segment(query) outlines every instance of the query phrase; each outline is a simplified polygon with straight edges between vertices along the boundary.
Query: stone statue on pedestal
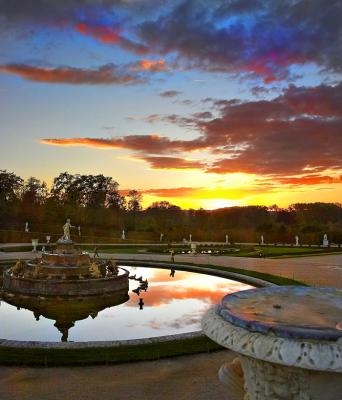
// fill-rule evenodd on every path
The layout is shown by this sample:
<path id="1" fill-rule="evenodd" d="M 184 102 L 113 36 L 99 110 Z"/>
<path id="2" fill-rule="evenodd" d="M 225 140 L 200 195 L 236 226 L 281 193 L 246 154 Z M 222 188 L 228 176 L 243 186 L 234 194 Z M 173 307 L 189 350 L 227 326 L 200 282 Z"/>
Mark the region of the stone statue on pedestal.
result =
<path id="1" fill-rule="evenodd" d="M 296 240 L 295 245 L 295 246 L 299 246 L 299 237 L 297 234 L 295 237 L 295 242 Z"/>
<path id="2" fill-rule="evenodd" d="M 71 220 L 68 218 L 63 226 L 63 235 L 62 240 L 70 241 L 71 240 L 70 235 L 70 228 L 71 228 L 75 227 L 71 225 Z"/>

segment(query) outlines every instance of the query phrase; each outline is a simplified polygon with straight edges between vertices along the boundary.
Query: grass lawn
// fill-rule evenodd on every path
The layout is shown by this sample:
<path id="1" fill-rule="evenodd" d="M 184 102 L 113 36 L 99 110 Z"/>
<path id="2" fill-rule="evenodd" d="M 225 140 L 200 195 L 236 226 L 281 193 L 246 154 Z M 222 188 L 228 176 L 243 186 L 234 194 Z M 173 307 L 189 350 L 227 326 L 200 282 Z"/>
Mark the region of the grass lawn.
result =
<path id="1" fill-rule="evenodd" d="M 264 257 L 282 257 L 287 256 L 291 257 L 315 255 L 322 255 L 342 252 L 342 249 L 330 248 L 293 247 L 273 246 L 268 247 L 260 246 L 256 246 L 252 248 L 248 247 L 226 248 L 222 247 L 212 247 L 198 248 L 198 252 L 204 250 L 206 255 L 209 249 L 211 251 L 210 255 L 215 256 L 222 256 L 245 257 L 260 258 L 260 253 Z M 132 247 L 128 248 L 104 248 L 98 247 L 99 252 L 108 254 L 113 253 L 120 253 L 139 254 L 143 253 L 148 254 L 169 254 L 169 250 L 164 248 L 164 249 L 149 247 L 151 248 L 136 248 Z M 182 254 L 182 251 L 187 252 L 189 248 L 175 248 L 176 254 Z"/>
<path id="2" fill-rule="evenodd" d="M 249 257 L 255 258 L 266 257 L 278 258 L 279 257 L 297 257 L 313 255 L 322 255 L 342 252 L 342 248 L 327 248 L 305 247 L 268 246 L 227 246 L 223 245 L 211 246 L 203 246 L 199 245 L 196 250 L 199 252 L 204 251 L 207 255 L 218 256 Z M 98 246 L 94 245 L 85 245 L 79 244 L 81 249 L 92 253 L 96 246 L 99 252 L 109 254 L 111 253 L 116 254 L 128 253 L 129 254 L 169 254 L 169 248 L 165 245 L 147 246 L 128 246 L 124 244 L 118 246 L 104 245 Z M 19 246 L 17 247 L 4 247 L 1 251 L 8 252 L 30 252 L 33 246 Z M 176 245 L 172 247 L 176 254 L 186 254 L 190 249 L 189 245 L 180 246 Z M 41 246 L 38 246 L 38 250 L 41 250 Z"/>

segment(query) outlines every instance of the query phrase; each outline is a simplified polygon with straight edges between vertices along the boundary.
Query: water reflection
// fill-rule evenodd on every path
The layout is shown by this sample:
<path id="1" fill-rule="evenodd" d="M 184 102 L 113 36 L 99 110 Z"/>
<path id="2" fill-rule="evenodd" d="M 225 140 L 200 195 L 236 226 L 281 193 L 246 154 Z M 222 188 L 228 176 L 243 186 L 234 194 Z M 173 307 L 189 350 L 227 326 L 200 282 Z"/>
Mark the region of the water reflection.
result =
<path id="1" fill-rule="evenodd" d="M 32 311 L 35 320 L 39 321 L 41 317 L 55 321 L 54 325 L 62 335 L 61 339 L 62 343 L 68 340 L 69 329 L 73 327 L 76 322 L 90 317 L 95 320 L 99 312 L 108 307 L 116 306 L 127 301 L 129 297 L 127 292 L 118 292 L 114 294 L 97 297 L 98 296 L 80 297 L 75 299 L 51 298 L 36 296 L 5 294 L 3 296 L 3 300 L 16 307 L 18 311 L 25 309 Z"/>
<path id="2" fill-rule="evenodd" d="M 0 338 L 22 340 L 64 341 L 69 340 L 76 341 L 132 339 L 189 332 L 200 329 L 200 321 L 203 314 L 210 305 L 218 303 L 224 295 L 230 293 L 251 288 L 251 286 L 241 283 L 216 277 L 180 271 L 148 268 L 125 267 L 135 279 L 129 279 L 130 288 L 129 293 L 118 293 L 109 296 L 81 297 L 71 300 L 59 298 L 51 298 L 4 295 L 0 311 Z"/>

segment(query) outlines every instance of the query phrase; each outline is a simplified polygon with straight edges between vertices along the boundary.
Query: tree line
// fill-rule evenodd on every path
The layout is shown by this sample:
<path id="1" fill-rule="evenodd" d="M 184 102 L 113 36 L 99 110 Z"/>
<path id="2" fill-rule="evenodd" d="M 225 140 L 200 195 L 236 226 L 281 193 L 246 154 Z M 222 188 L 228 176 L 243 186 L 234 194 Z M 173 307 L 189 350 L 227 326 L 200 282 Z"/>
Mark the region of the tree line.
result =
<path id="1" fill-rule="evenodd" d="M 71 218 L 74 225 L 82 227 L 82 236 L 95 239 L 99 238 L 111 240 L 120 237 L 120 233 L 124 228 L 128 238 L 159 241 L 161 232 L 165 242 L 187 239 L 191 233 L 193 240 L 224 241 L 225 235 L 229 235 L 229 240 L 239 242 L 258 241 L 262 234 L 268 242 L 283 242 L 292 243 L 295 235 L 299 235 L 302 243 L 319 243 L 323 234 L 327 233 L 331 242 L 342 243 L 342 205 L 337 203 L 301 203 L 293 204 L 286 208 L 259 206 L 232 207 L 214 210 L 193 209 L 185 210 L 167 201 L 155 202 L 145 209 L 142 208 L 142 195 L 136 190 L 130 190 L 125 197 L 119 192 L 119 183 L 112 178 L 101 175 L 85 175 L 62 172 L 54 179 L 50 190 L 45 183 L 33 177 L 24 180 L 12 172 L 0 169 L 0 240 L 8 240 L 8 237 L 1 236 L 1 232 L 22 231 L 25 223 L 29 223 L 30 231 L 59 234 L 61 223 L 67 218 Z M 10 239 L 16 240 L 13 234 Z"/>

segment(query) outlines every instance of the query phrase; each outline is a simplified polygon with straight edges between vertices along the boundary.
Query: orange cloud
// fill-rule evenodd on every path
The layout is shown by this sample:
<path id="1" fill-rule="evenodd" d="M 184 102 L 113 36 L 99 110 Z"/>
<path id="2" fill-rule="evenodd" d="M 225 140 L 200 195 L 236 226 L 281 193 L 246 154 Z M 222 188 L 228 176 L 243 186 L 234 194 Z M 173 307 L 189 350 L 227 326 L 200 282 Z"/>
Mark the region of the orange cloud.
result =
<path id="1" fill-rule="evenodd" d="M 190 160 L 178 157 L 158 156 L 145 156 L 141 157 L 135 157 L 148 162 L 153 169 L 202 169 L 206 166 L 203 162 L 195 160 Z"/>
<path id="2" fill-rule="evenodd" d="M 115 44 L 120 41 L 120 29 L 116 27 L 112 27 L 99 25 L 93 26 L 84 23 L 80 23 L 75 26 L 76 31 L 84 35 L 91 36 L 99 40 L 104 43 L 110 43 Z"/>
<path id="3" fill-rule="evenodd" d="M 102 139 L 80 138 L 69 138 L 71 139 L 65 138 L 67 139 L 40 139 L 40 143 L 44 144 L 60 146 L 82 146 L 100 148 L 107 149 L 111 149 L 120 148 L 121 146 L 110 139 Z"/>
<path id="4" fill-rule="evenodd" d="M 0 65 L 0 72 L 17 75 L 27 80 L 38 82 L 55 83 L 74 84 L 78 85 L 87 84 L 119 84 L 142 83 L 142 79 L 138 77 L 121 71 L 113 64 L 107 64 L 95 69 L 87 69 L 59 66 L 61 67 L 38 67 L 22 64 L 8 64 L 6 65 Z"/>
<path id="5" fill-rule="evenodd" d="M 152 134 L 150 135 L 130 135 L 122 137 L 106 139 L 102 138 L 75 138 L 59 139 L 55 138 L 47 139 L 42 139 L 41 143 L 46 144 L 64 146 L 84 146 L 98 148 L 103 148 L 103 147 L 116 149 L 117 148 L 124 148 L 148 154 L 162 154 L 171 152 L 176 152 L 193 150 L 201 148 L 202 144 L 200 140 L 198 142 L 195 140 L 188 141 L 180 140 L 172 140 L 167 137 L 156 134 Z"/>
<path id="6" fill-rule="evenodd" d="M 166 64 L 165 60 L 149 60 L 145 59 L 137 62 L 132 68 L 133 70 L 140 71 L 162 72 L 165 72 L 169 70 L 169 69 Z"/>
<path id="7" fill-rule="evenodd" d="M 121 28 L 114 26 L 95 25 L 84 23 L 77 23 L 74 27 L 77 32 L 83 35 L 88 36 L 105 44 L 114 44 L 119 46 L 125 50 L 132 52 L 139 55 L 145 55 L 150 52 L 148 48 L 143 44 L 135 42 L 121 35 Z"/>
<path id="8" fill-rule="evenodd" d="M 296 185 L 309 185 L 326 184 L 341 183 L 342 181 L 342 176 L 337 177 L 325 176 L 324 176 L 313 174 L 314 175 L 309 175 L 298 177 L 291 177 L 277 178 L 277 181 L 282 184 L 298 186 Z"/>

